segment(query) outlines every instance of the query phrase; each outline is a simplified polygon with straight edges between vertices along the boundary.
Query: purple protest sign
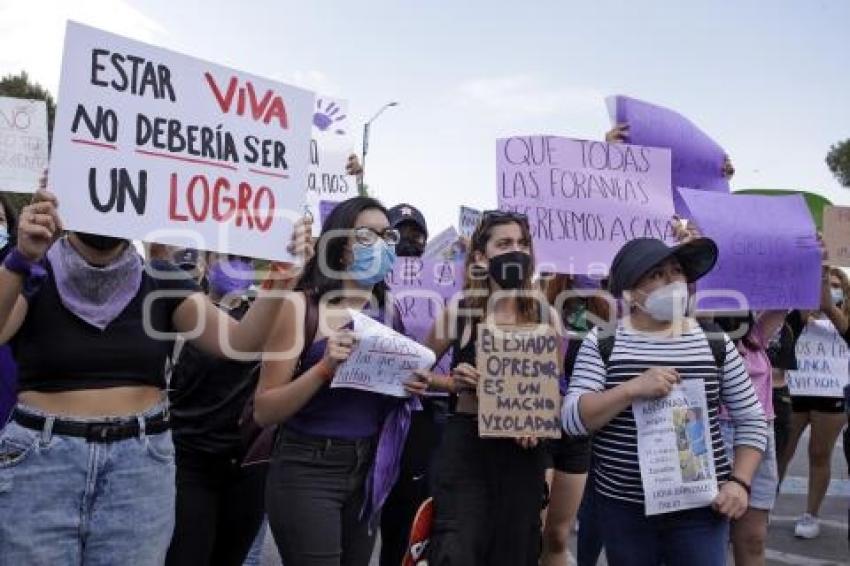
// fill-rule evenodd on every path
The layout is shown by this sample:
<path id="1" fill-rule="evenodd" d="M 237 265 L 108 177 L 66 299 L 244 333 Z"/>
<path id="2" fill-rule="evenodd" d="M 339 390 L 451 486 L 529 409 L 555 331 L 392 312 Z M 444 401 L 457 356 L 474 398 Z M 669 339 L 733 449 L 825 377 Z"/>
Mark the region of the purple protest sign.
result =
<path id="1" fill-rule="evenodd" d="M 339 203 L 341 201 L 335 201 L 321 200 L 319 203 L 319 210 L 321 225 L 324 225 L 327 219 L 331 213 Z"/>
<path id="2" fill-rule="evenodd" d="M 723 148 L 685 117 L 669 109 L 625 96 L 615 96 L 614 101 L 616 122 L 629 124 L 628 142 L 645 146 L 669 148 L 672 152 L 671 173 L 672 186 L 729 193 L 728 179 L 722 174 L 726 153 Z M 681 203 L 674 191 L 674 201 L 678 212 Z"/>
<path id="3" fill-rule="evenodd" d="M 393 299 L 404 323 L 407 335 L 421 343 L 427 339 L 436 319 L 445 307 L 463 288 L 465 259 L 461 257 L 455 259 L 402 257 L 396 260 L 393 270 L 387 275 L 386 282 L 390 287 Z M 443 373 L 448 373 L 450 357 L 447 353 L 437 366 L 437 370 Z"/>
<path id="4" fill-rule="evenodd" d="M 698 310 L 732 310 L 809 309 L 818 307 L 820 293 L 821 253 L 813 221 L 802 195 L 782 196 L 736 195 L 685 189 L 679 189 L 683 200 L 702 233 L 715 241 L 719 248 L 719 259 L 714 269 L 698 283 L 698 291 L 705 296 L 697 301 Z M 733 291 L 743 294 L 748 305 L 742 306 L 739 299 L 726 292 Z"/>
<path id="5" fill-rule="evenodd" d="M 668 149 L 580 140 L 551 136 L 524 136 L 497 140 L 498 201 L 500 209 L 521 212 L 528 216 L 535 247 L 538 271 L 580 274 L 606 272 L 615 254 L 626 242 L 639 237 L 652 237 L 674 242 L 671 220 L 674 212 L 670 184 L 670 153 Z"/>

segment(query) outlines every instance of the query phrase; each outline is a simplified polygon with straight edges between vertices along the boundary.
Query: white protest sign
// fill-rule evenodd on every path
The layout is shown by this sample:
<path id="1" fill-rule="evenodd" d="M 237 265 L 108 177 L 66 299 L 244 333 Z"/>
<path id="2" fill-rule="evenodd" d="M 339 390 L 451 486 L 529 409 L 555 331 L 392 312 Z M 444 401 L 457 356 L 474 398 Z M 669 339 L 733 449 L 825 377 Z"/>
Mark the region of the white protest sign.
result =
<path id="1" fill-rule="evenodd" d="M 466 237 L 471 238 L 482 216 L 482 212 L 470 207 L 462 206 L 460 207 L 458 228 L 461 235 Z"/>
<path id="2" fill-rule="evenodd" d="M 710 505 L 718 493 L 709 423 L 704 381 L 700 379 L 686 379 L 667 396 L 660 399 L 636 401 L 632 406 L 638 432 L 639 463 L 644 491 L 646 516 L 667 513 Z"/>
<path id="3" fill-rule="evenodd" d="M 347 360 L 337 368 L 331 387 L 353 388 L 396 397 L 409 397 L 403 387 L 403 382 L 411 378 L 413 371 L 432 367 L 435 361 L 435 354 L 429 349 L 365 315 L 349 310 L 354 324 L 354 332 L 357 337 L 357 343 Z"/>
<path id="4" fill-rule="evenodd" d="M 346 174 L 346 165 L 353 146 L 351 134 L 352 123 L 348 116 L 348 101 L 321 95 L 317 95 L 312 121 L 312 136 L 310 152 L 310 163 L 307 180 L 307 190 L 306 205 L 314 220 L 313 227 L 314 235 L 319 235 L 321 227 L 320 201 L 339 202 L 358 195 L 355 177 Z"/>
<path id="5" fill-rule="evenodd" d="M 284 261 L 292 259 L 286 250 L 295 220 L 303 214 L 314 103 L 314 93 L 70 22 L 66 31 L 50 179 L 59 199 L 66 228 L 121 237 L 181 245 L 194 236 L 197 248 Z"/>
<path id="6" fill-rule="evenodd" d="M 450 226 L 429 240 L 422 255 L 422 259 L 432 259 L 449 255 L 458 239 L 458 234 L 455 228 Z"/>
<path id="7" fill-rule="evenodd" d="M 813 320 L 808 323 L 797 341 L 796 348 L 797 370 L 788 371 L 788 385 L 792 396 L 814 396 L 840 398 L 844 396 L 843 389 L 848 383 L 848 368 L 850 368 L 850 350 L 832 323 L 827 320 Z"/>
<path id="8" fill-rule="evenodd" d="M 38 180 L 47 166 L 48 159 L 47 109 L 44 101 L 5 97 L 0 97 L 0 191 L 32 192 L 38 187 Z"/>

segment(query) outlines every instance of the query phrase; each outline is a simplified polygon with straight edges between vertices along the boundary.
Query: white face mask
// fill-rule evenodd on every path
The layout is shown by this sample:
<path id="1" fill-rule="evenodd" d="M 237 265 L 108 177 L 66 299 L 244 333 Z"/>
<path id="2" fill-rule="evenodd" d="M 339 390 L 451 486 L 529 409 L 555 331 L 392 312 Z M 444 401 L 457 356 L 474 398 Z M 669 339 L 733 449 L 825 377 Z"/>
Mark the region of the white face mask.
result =
<path id="1" fill-rule="evenodd" d="M 9 239 L 9 233 L 7 227 L 3 225 L 0 225 L 0 249 L 5 248 L 8 243 Z"/>
<path id="2" fill-rule="evenodd" d="M 840 288 L 831 288 L 831 295 L 832 301 L 835 306 L 840 306 L 844 301 L 845 297 L 842 289 Z"/>
<path id="3" fill-rule="evenodd" d="M 671 322 L 685 317 L 687 310 L 689 295 L 687 283 L 681 282 L 674 282 L 652 291 L 647 297 L 644 306 L 640 308 L 657 321 Z"/>

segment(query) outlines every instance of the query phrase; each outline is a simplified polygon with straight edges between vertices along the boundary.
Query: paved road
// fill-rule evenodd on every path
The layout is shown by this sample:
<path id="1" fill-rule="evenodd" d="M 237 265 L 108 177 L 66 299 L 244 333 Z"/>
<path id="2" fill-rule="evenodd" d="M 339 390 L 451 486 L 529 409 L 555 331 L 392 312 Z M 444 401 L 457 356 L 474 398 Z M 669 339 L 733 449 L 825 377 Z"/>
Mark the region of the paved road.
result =
<path id="1" fill-rule="evenodd" d="M 801 439 L 796 457 L 792 462 L 772 516 L 769 531 L 767 562 L 769 566 L 847 566 L 850 562 L 850 547 L 848 543 L 848 510 L 850 506 L 850 481 L 840 438 L 832 459 L 833 480 L 821 511 L 821 536 L 814 540 L 795 539 L 793 532 L 795 521 L 805 509 L 807 472 L 808 468 L 806 448 L 808 441 L 808 434 Z M 269 535 L 264 551 L 263 566 L 277 566 L 281 563 Z M 377 559 L 373 558 L 371 566 L 377 566 Z M 575 548 L 575 536 L 571 547 Z M 601 559 L 600 565 L 607 564 Z M 571 559 L 569 565 L 576 563 Z"/>

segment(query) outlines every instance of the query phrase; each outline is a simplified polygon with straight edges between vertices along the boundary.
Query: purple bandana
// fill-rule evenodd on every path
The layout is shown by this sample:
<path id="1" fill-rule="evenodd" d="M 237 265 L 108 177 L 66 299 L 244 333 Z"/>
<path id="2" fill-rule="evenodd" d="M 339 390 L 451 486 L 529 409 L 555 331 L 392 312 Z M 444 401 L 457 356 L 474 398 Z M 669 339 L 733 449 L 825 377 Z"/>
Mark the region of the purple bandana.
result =
<path id="1" fill-rule="evenodd" d="M 143 269 L 142 261 L 132 245 L 128 245 L 124 251 L 108 265 L 100 267 L 91 265 L 73 248 L 67 237 L 62 237 L 48 250 L 47 257 L 53 271 L 58 292 L 62 303 L 67 309 L 86 322 L 102 330 L 120 314 L 139 291 Z"/>

